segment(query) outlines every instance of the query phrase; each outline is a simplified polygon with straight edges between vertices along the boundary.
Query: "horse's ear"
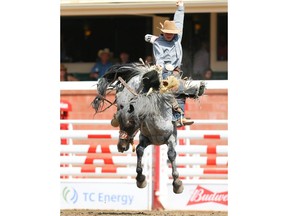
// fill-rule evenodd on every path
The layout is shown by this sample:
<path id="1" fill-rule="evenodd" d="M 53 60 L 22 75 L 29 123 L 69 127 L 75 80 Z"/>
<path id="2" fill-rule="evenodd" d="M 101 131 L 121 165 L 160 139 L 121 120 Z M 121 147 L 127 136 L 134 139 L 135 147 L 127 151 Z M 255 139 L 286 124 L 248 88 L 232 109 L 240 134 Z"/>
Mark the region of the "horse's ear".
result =
<path id="1" fill-rule="evenodd" d="M 128 112 L 131 113 L 134 111 L 134 106 L 131 104 L 130 104 Z"/>

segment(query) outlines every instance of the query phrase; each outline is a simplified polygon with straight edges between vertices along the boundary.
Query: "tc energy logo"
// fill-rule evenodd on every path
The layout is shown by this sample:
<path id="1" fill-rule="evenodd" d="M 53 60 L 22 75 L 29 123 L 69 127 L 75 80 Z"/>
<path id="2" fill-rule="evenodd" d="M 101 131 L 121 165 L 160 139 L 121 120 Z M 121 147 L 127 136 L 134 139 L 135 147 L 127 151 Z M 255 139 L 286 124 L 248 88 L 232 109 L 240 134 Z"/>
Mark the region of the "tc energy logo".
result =
<path id="1" fill-rule="evenodd" d="M 228 205 L 228 191 L 224 192 L 215 193 L 204 188 L 198 185 L 191 196 L 191 197 L 188 202 L 187 205 L 191 205 L 203 203 L 208 202 L 213 202 L 225 205 Z"/>
<path id="2" fill-rule="evenodd" d="M 72 187 L 67 187 L 67 186 L 63 189 L 62 194 L 63 198 L 67 203 L 71 203 L 75 204 L 77 202 L 78 198 L 78 194 L 76 190 Z"/>

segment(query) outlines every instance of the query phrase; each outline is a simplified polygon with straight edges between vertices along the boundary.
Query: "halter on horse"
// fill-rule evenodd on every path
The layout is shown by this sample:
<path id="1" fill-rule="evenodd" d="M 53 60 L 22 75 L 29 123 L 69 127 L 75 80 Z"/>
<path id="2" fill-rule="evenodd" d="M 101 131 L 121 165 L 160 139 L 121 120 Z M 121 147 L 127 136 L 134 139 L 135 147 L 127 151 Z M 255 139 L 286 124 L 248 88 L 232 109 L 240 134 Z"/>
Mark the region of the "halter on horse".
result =
<path id="1" fill-rule="evenodd" d="M 93 101 L 92 105 L 96 112 L 101 112 L 104 104 L 107 89 L 111 87 L 116 89 L 116 100 L 113 102 L 117 104 L 117 112 L 114 118 L 118 120 L 120 128 L 119 140 L 117 146 L 119 152 L 128 151 L 130 144 L 133 144 L 133 139 L 136 133 L 140 130 L 139 143 L 136 148 L 137 160 L 136 175 L 137 185 L 140 188 L 144 188 L 147 184 L 145 175 L 142 174 L 142 158 L 145 148 L 149 145 L 158 145 L 167 144 L 168 148 L 168 158 L 172 165 L 173 187 L 174 193 L 182 193 L 184 188 L 181 180 L 180 180 L 175 161 L 176 155 L 175 147 L 177 143 L 177 128 L 175 122 L 172 121 L 172 107 L 171 105 L 174 95 L 170 93 L 159 93 L 160 84 L 159 77 L 156 69 L 142 64 L 131 63 L 124 65 L 114 65 L 107 71 L 97 85 L 98 95 Z M 182 93 L 190 97 L 195 99 L 202 95 L 204 90 L 198 86 L 194 85 Z M 140 92 L 144 89 L 152 88 L 155 90 L 148 94 Z M 123 84 L 120 75 L 127 84 Z M 148 83 L 145 79 L 149 79 Z"/>

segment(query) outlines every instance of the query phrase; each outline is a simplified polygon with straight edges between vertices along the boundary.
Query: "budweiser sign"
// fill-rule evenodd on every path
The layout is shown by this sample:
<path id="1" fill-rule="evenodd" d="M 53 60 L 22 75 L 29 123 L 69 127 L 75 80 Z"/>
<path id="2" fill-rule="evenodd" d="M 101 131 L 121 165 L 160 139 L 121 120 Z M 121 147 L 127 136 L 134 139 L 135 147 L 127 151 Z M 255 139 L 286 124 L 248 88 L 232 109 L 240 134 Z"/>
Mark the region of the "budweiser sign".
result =
<path id="1" fill-rule="evenodd" d="M 215 193 L 204 188 L 198 185 L 196 189 L 194 191 L 192 195 L 187 204 L 187 205 L 191 205 L 203 203 L 208 202 L 213 202 L 225 205 L 228 205 L 228 191 L 225 192 Z"/>

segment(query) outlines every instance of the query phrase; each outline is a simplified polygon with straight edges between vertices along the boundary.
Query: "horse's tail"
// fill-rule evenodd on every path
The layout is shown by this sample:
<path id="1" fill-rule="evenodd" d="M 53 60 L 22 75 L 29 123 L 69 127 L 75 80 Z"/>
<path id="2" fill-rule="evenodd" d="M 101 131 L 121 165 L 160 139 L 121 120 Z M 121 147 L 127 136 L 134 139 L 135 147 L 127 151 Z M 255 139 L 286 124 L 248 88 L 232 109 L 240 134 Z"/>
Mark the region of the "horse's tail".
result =
<path id="1" fill-rule="evenodd" d="M 108 82 L 107 78 L 104 77 L 100 79 L 97 85 L 97 93 L 98 93 L 94 100 L 93 100 L 91 104 L 95 111 L 97 113 L 101 111 L 103 106 L 104 106 L 104 99 L 106 96 L 106 92 L 108 85 L 109 87 L 110 82 Z"/>
<path id="2" fill-rule="evenodd" d="M 204 94 L 206 87 L 206 83 L 202 81 L 199 84 L 194 82 L 193 80 L 186 80 L 184 85 L 184 89 L 175 93 L 175 96 L 178 97 L 187 97 L 195 99 L 197 99 Z"/>

